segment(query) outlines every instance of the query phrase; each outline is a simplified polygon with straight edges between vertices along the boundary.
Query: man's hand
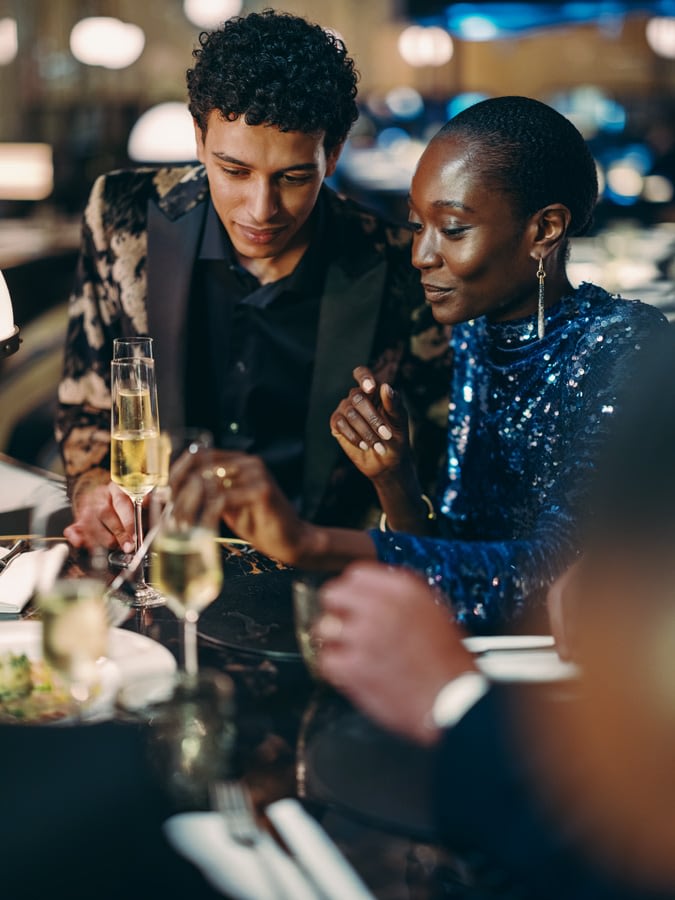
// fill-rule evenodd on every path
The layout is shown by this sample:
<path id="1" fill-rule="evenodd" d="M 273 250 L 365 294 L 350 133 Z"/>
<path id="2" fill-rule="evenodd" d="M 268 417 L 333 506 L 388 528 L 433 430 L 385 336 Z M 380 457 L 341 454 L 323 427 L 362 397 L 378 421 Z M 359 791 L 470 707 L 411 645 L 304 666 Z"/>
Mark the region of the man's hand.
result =
<path id="1" fill-rule="evenodd" d="M 64 535 L 73 547 L 84 548 L 90 551 L 100 547 L 113 548 L 121 548 L 126 554 L 134 551 L 134 514 L 132 501 L 116 484 L 109 482 L 105 484 L 97 484 L 78 492 L 74 508 L 74 522 L 64 530 Z"/>
<path id="2" fill-rule="evenodd" d="M 448 608 L 439 603 L 429 587 L 416 575 L 403 569 L 391 569 L 381 563 L 354 563 L 338 578 L 327 583 L 321 591 L 323 613 L 314 631 L 322 645 L 319 655 L 319 670 L 324 678 L 347 696 L 370 717 L 384 726 L 422 744 L 432 744 L 440 734 L 429 719 L 435 698 L 442 687 L 461 673 L 477 669 L 472 656 L 462 643 L 463 633 L 451 620 Z"/>
<path id="3" fill-rule="evenodd" d="M 260 458 L 255 456 L 233 451 L 209 450 L 191 457 L 185 455 L 171 468 L 170 482 L 176 505 L 197 504 L 200 481 L 204 491 L 216 489 L 216 500 L 207 500 L 212 510 L 221 518 L 231 531 L 252 544 L 262 553 L 290 564 L 296 564 L 312 526 L 301 519 Z M 205 475 L 208 481 L 202 481 Z"/>

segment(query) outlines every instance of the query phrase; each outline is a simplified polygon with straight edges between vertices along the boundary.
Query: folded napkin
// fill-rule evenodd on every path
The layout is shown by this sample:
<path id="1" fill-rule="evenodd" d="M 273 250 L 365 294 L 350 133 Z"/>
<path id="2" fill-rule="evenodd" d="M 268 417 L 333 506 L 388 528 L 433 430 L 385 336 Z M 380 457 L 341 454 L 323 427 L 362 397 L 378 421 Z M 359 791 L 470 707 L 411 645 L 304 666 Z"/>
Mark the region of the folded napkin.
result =
<path id="1" fill-rule="evenodd" d="M 281 895 L 296 900 L 319 900 L 319 896 L 290 857 L 284 853 L 270 836 L 263 833 L 255 850 L 237 843 L 231 839 L 221 816 L 216 812 L 179 813 L 164 822 L 164 831 L 169 842 L 179 853 L 193 863 L 215 889 L 236 900 L 279 900 Z"/>
<path id="2" fill-rule="evenodd" d="M 314 818 L 309 815 L 295 799 L 287 798 L 267 806 L 266 813 L 274 827 L 311 881 L 318 889 L 318 895 L 327 900 L 373 900 L 373 895 L 325 831 Z"/>
<path id="3" fill-rule="evenodd" d="M 14 559 L 0 574 L 0 613 L 20 613 L 33 595 L 39 582 L 40 586 L 51 584 L 58 576 L 68 555 L 68 546 L 64 543 L 57 543 L 48 550 L 42 549 L 24 552 Z M 3 548 L 0 552 L 0 559 L 8 551 Z"/>

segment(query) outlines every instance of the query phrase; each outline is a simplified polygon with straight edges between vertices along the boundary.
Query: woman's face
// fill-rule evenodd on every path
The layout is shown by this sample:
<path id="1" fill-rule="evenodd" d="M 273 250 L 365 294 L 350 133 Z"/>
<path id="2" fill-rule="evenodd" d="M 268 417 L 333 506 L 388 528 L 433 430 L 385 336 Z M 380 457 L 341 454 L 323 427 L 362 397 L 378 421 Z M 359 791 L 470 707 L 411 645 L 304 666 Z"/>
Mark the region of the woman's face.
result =
<path id="1" fill-rule="evenodd" d="M 426 298 L 437 322 L 451 325 L 484 315 L 496 320 L 515 319 L 535 312 L 537 297 L 536 261 L 531 254 L 537 228 L 533 219 L 524 221 L 514 213 L 512 197 L 481 176 L 479 153 L 471 160 L 466 142 L 453 136 L 434 139 L 422 155 L 412 182 L 409 220 L 414 231 L 412 261 L 420 272 Z"/>

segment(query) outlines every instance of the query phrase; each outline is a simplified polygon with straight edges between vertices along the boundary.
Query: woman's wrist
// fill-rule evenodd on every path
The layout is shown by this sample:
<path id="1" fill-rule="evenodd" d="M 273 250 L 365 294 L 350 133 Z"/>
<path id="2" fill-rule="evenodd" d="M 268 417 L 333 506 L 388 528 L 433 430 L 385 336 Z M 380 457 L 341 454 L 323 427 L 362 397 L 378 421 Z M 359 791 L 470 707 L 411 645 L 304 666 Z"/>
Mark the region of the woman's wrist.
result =
<path id="1" fill-rule="evenodd" d="M 293 565 L 310 570 L 338 571 L 351 562 L 358 559 L 376 559 L 377 555 L 374 542 L 367 532 L 343 528 L 333 528 L 304 523 L 303 530 L 296 544 L 297 552 Z"/>
<path id="2" fill-rule="evenodd" d="M 422 511 L 414 518 L 421 521 L 423 517 L 427 526 L 434 522 L 437 518 L 435 509 L 431 500 L 426 494 L 420 492 L 419 501 L 415 506 Z M 379 520 L 379 530 L 383 532 L 390 530 L 387 517 L 387 513 L 383 511 Z"/>

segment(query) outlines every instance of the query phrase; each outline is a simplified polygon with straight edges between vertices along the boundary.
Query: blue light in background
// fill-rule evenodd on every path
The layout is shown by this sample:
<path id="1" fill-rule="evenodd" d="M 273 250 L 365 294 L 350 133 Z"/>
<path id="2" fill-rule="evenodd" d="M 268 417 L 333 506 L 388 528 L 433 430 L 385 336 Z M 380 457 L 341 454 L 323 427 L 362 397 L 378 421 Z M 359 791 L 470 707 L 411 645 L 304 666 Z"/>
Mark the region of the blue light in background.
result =
<path id="1" fill-rule="evenodd" d="M 619 25 L 625 16 L 642 13 L 666 16 L 675 16 L 675 0 L 655 0 L 638 3 L 605 0 L 605 2 L 530 3 L 467 3 L 439 4 L 437 15 L 420 17 L 420 21 L 441 22 L 453 36 L 469 41 L 483 41 L 519 35 L 531 31 L 560 25 L 589 22 L 596 22 L 604 28 Z"/>
<path id="2" fill-rule="evenodd" d="M 466 92 L 457 95 L 449 101 L 446 108 L 446 112 L 448 119 L 452 118 L 464 110 L 477 103 L 488 98 L 488 95 L 480 92 Z"/>

